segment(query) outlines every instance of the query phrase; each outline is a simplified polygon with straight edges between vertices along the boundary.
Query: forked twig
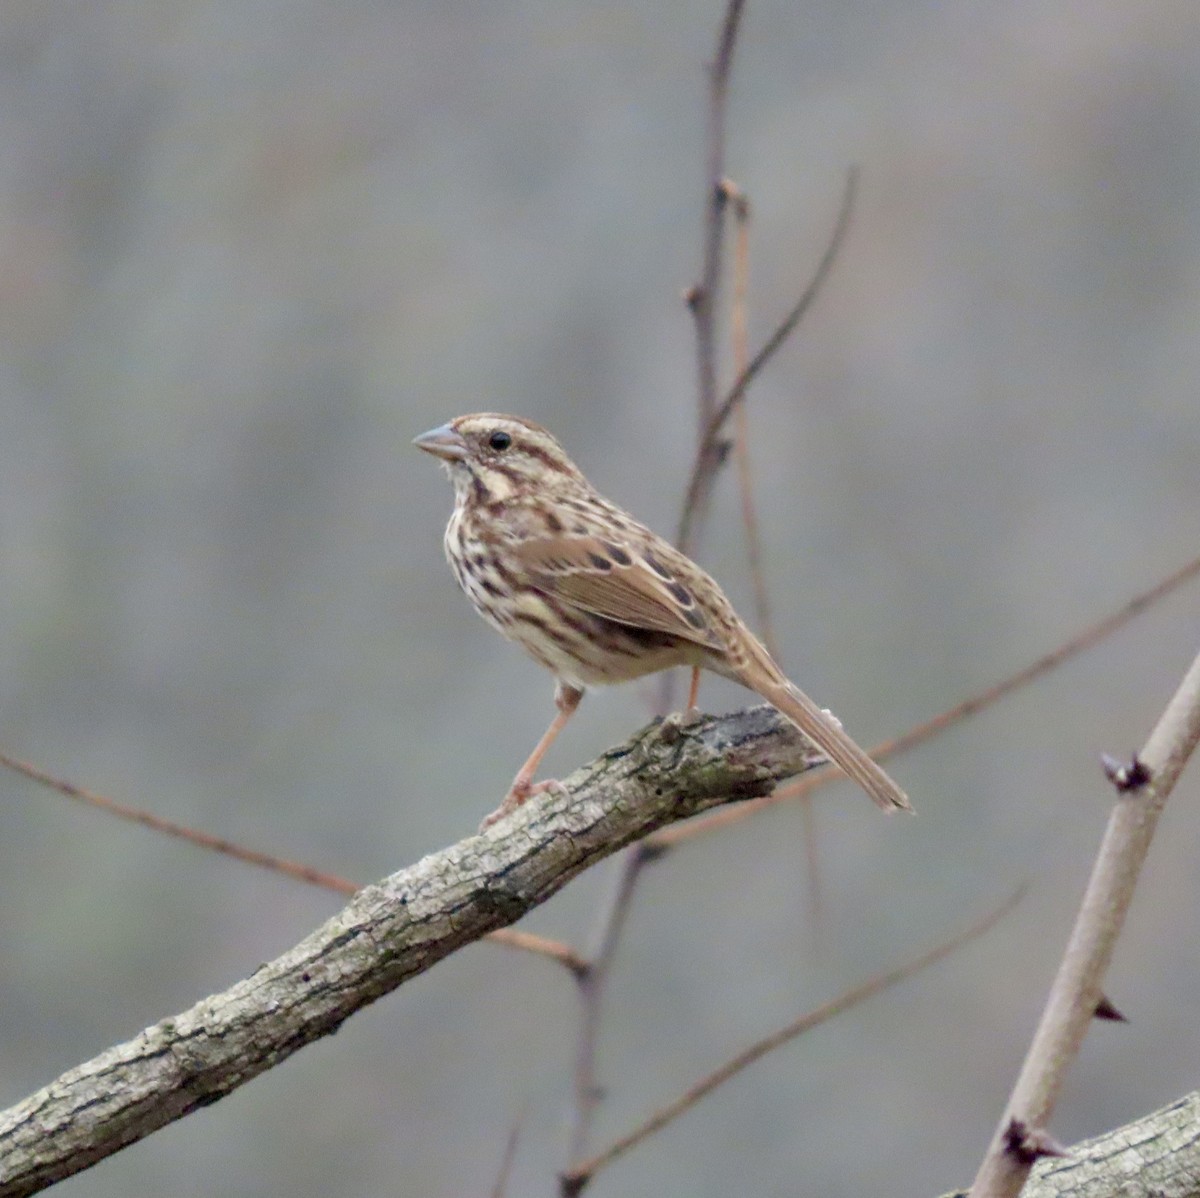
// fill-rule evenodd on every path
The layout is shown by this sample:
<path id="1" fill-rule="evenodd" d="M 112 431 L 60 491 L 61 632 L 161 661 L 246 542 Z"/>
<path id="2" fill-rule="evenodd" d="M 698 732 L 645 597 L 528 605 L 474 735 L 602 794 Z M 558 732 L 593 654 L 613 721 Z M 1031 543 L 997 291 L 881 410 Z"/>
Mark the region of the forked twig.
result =
<path id="1" fill-rule="evenodd" d="M 698 430 L 702 436 L 716 409 L 718 378 L 716 317 L 723 244 L 725 195 L 723 191 L 726 117 L 729 79 L 744 0 L 730 0 L 726 8 L 714 58 L 709 67 L 709 92 L 703 258 L 700 282 L 688 292 L 688 298 L 696 329 L 699 413 Z"/>
<path id="2" fill-rule="evenodd" d="M 718 1087 L 772 1051 L 814 1027 L 837 1016 L 932 965 L 988 931 L 1019 902 L 1025 891 L 1024 885 L 1000 905 L 965 930 L 922 954 L 866 981 L 804 1015 L 745 1049 L 654 1113 L 643 1123 L 561 1177 L 562 1198 L 577 1196 L 597 1173 L 688 1110 Z"/>
<path id="3" fill-rule="evenodd" d="M 709 86 L 706 175 L 702 263 L 699 282 L 688 291 L 687 299 L 695 325 L 698 393 L 697 437 L 700 444 L 717 408 L 718 368 L 717 318 L 727 195 L 725 175 L 725 130 L 730 73 L 745 0 L 728 0 L 714 55 L 708 68 Z M 601 1093 L 596 1077 L 595 1056 L 603 999 L 612 962 L 642 867 L 650 857 L 640 844 L 625 852 L 613 895 L 601 919 L 586 969 L 578 973 L 581 1009 L 574 1073 L 573 1096 L 567 1154 L 568 1167 L 583 1154 Z M 668 672 L 659 691 L 659 712 L 666 712 L 671 707 L 672 675 Z"/>
<path id="4" fill-rule="evenodd" d="M 739 403 L 735 415 L 734 454 L 747 559 L 756 616 L 755 627 L 771 655 L 778 660 L 780 656 L 769 600 L 753 486 L 746 405 Z M 748 303 L 750 206 L 747 196 L 731 181 L 726 179 L 723 185 L 734 217 L 736 230 L 733 276 L 733 301 L 731 311 L 731 338 L 734 370 L 737 377 L 745 371 L 748 358 L 747 307 Z"/>
<path id="5" fill-rule="evenodd" d="M 781 660 L 769 598 L 754 494 L 749 443 L 748 405 L 739 402 L 734 413 L 734 453 L 747 558 L 756 615 L 755 627 L 772 657 Z M 748 360 L 748 308 L 750 207 L 748 196 L 730 180 L 726 180 L 724 186 L 734 218 L 736 231 L 733 276 L 733 302 L 731 312 L 731 335 L 734 371 L 737 377 L 745 371 Z M 820 861 L 815 811 L 810 798 L 801 800 L 802 831 L 809 910 L 814 928 L 820 927 L 822 902 Z"/>
<path id="6" fill-rule="evenodd" d="M 592 950 L 587 955 L 588 966 L 578 977 L 582 1010 L 575 1062 L 572 1107 L 567 1155 L 568 1164 L 578 1160 L 585 1150 L 595 1112 L 603 1096 L 597 1077 L 595 1056 L 604 996 L 614 957 L 642 868 L 652 858 L 641 843 L 626 849 L 619 864 L 619 871 L 611 897 L 599 920 Z"/>
<path id="7" fill-rule="evenodd" d="M 1200 573 L 1199 556 L 1055 648 L 999 682 L 894 738 L 881 742 L 870 751 L 878 761 L 891 757 L 927 741 L 947 728 L 981 712 L 1099 643 Z M 715 812 L 687 823 L 665 829 L 650 839 L 650 844 L 657 849 L 666 849 L 737 822 L 780 802 L 805 796 L 842 776 L 831 770 L 822 770 L 781 787 L 765 798 Z"/>
<path id="8" fill-rule="evenodd" d="M 723 458 L 720 435 L 726 421 L 745 394 L 752 381 L 793 332 L 817 296 L 835 261 L 849 228 L 857 184 L 857 167 L 849 169 L 837 220 L 828 245 L 809 283 L 796 303 L 738 377 L 704 430 L 693 465 L 675 543 L 684 553 L 691 553 L 696 533 L 706 513 L 714 482 Z"/>
<path id="9" fill-rule="evenodd" d="M 1077 1055 L 1102 997 L 1102 986 L 1161 812 L 1183 769 L 1200 739 L 1200 658 L 1198 654 L 1143 748 L 1126 767 L 1105 766 L 1119 792 L 1073 929 L 1041 1019 L 1004 1114 L 971 1189 L 971 1198 L 1016 1198 L 1038 1157 L 1061 1154 L 1046 1131 L 1068 1069 Z"/>
<path id="10" fill-rule="evenodd" d="M 225 838 L 183 825 L 84 788 L 0 751 L 0 765 L 73 800 L 204 849 L 347 896 L 354 895 L 362 888 L 359 884 L 299 862 L 245 847 Z M 564 943 L 518 929 L 504 928 L 493 931 L 486 938 L 494 943 L 544 957 L 562 965 L 578 978 L 587 969 L 586 964 L 574 950 Z"/>
<path id="11" fill-rule="evenodd" d="M 717 408 L 719 370 L 718 366 L 717 303 L 720 284 L 727 198 L 725 171 L 725 125 L 732 60 L 745 0 L 728 0 L 713 59 L 708 68 L 708 95 L 707 140 L 702 259 L 700 281 L 685 290 L 684 297 L 692 314 L 696 339 L 698 399 L 696 429 L 698 458 L 702 451 L 705 435 Z M 667 671 L 657 689 L 656 712 L 663 715 L 674 707 L 675 672 Z"/>
<path id="12" fill-rule="evenodd" d="M 523 1120 L 523 1116 L 514 1120 L 507 1138 L 496 1181 L 491 1192 L 491 1198 L 506 1198 L 509 1180 L 519 1141 L 521 1127 Z"/>

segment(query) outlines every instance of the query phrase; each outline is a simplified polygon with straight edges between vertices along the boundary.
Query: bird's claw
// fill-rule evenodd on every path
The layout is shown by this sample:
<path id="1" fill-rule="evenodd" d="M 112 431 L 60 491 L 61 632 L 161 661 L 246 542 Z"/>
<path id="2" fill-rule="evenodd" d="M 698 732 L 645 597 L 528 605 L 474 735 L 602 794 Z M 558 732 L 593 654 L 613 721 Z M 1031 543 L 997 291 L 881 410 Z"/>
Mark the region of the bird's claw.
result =
<path id="1" fill-rule="evenodd" d="M 515 782 L 502 803 L 482 821 L 479 829 L 481 833 L 523 805 L 531 797 L 545 793 L 551 793 L 566 797 L 569 793 L 564 785 L 557 779 L 546 779 L 538 782 L 519 780 Z"/>
<path id="2" fill-rule="evenodd" d="M 658 734 L 663 741 L 668 744 L 673 744 L 679 740 L 684 731 L 698 724 L 703 718 L 703 714 L 696 708 L 690 708 L 682 712 L 673 712 L 663 717 L 658 727 Z"/>

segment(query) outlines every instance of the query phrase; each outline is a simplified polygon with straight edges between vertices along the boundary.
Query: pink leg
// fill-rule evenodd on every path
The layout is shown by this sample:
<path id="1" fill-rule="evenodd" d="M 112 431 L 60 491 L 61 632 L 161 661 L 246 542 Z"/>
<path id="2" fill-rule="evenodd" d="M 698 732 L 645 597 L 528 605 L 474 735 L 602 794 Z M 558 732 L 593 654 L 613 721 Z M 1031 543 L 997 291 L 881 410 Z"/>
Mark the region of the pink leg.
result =
<path id="1" fill-rule="evenodd" d="M 701 672 L 700 667 L 693 667 L 686 711 L 686 716 L 692 716 L 697 710 L 698 698 L 701 676 Z"/>
<path id="2" fill-rule="evenodd" d="M 555 694 L 555 704 L 559 711 L 517 774 L 505 799 L 499 807 L 485 818 L 481 826 L 481 830 L 491 825 L 523 804 L 530 797 L 561 785 L 555 780 L 544 780 L 535 784 L 532 780 L 543 757 L 576 710 L 583 696 L 583 690 L 558 681 Z"/>

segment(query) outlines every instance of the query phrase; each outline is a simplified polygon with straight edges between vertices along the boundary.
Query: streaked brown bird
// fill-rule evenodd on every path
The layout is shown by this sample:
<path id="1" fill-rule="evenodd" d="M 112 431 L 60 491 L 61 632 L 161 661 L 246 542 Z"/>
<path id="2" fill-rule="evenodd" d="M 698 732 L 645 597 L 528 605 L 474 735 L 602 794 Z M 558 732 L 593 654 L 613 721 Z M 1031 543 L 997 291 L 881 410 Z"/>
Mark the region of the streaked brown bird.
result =
<path id="1" fill-rule="evenodd" d="M 462 589 L 485 619 L 555 675 L 557 715 L 516 776 L 505 800 L 484 822 L 485 827 L 556 782 L 532 780 L 542 758 L 577 707 L 587 686 L 625 682 L 674 666 L 693 667 L 689 709 L 694 707 L 701 668 L 740 682 L 773 705 L 886 810 L 912 810 L 905 794 L 832 717 L 794 686 L 738 616 L 716 582 L 685 555 L 598 493 L 548 432 L 531 421 L 510 415 L 479 413 L 459 417 L 416 438 L 414 444 L 442 460 L 455 488 L 455 505 L 444 536 L 445 554 Z"/>

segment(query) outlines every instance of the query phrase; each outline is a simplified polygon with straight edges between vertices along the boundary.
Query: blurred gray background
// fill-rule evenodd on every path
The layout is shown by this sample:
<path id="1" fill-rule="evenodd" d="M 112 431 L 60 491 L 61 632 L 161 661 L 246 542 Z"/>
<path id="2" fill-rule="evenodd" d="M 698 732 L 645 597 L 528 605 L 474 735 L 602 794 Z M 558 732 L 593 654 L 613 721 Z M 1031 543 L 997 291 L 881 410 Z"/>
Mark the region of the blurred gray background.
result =
<path id="1" fill-rule="evenodd" d="M 69 5 L 10 1 L 0 18 L 0 747 L 127 803 L 366 882 L 464 836 L 495 803 L 551 713 L 552 681 L 474 616 L 441 559 L 450 488 L 410 437 L 464 410 L 514 410 L 549 424 L 599 486 L 666 533 L 673 529 L 694 440 L 693 330 L 679 297 L 700 264 L 704 81 L 722 5 L 130 0 Z M 1195 554 L 1200 543 L 1200 15 L 1193 0 L 753 2 L 737 49 L 728 168 L 755 204 L 751 326 L 760 341 L 809 276 L 831 227 L 848 163 L 864 172 L 853 231 L 820 303 L 752 393 L 751 435 L 779 637 L 790 673 L 866 742 L 897 732 L 1015 669 Z M 1060 673 L 894 764 L 921 816 L 884 821 L 847 785 L 824 791 L 818 805 L 827 911 L 819 936 L 808 921 L 799 811 L 785 807 L 672 855 L 647 874 L 621 948 L 600 1044 L 604 1105 L 596 1148 L 762 1033 L 953 930 L 1031 877 L 1025 905 L 987 940 L 756 1066 L 595 1182 L 600 1195 L 932 1194 L 970 1180 L 1028 1041 L 1111 803 L 1096 755 L 1139 745 L 1197 648 L 1198 591 L 1192 586 Z M 512 1121 L 524 1120 L 511 1194 L 551 1195 L 562 1155 L 577 1007 L 570 980 L 546 962 L 482 944 L 457 955 L 247 1088 L 60 1187 L 66 1195 L 487 1195 Z M 61 1071 L 245 975 L 337 910 L 337 897 L 165 840 L 5 775 L 0 788 L 0 1103 L 14 1102 Z M 1051 1130 L 1065 1142 L 1106 1129 L 1196 1086 L 1200 820 L 1195 766 L 1166 817 L 1108 987 L 1132 1024 L 1094 1028 Z M 624 737 L 648 717 L 647 692 L 631 686 L 590 697 L 548 763 L 560 772 Z M 733 478 L 725 478 L 701 558 L 750 610 Z M 612 868 L 581 878 L 527 925 L 583 945 Z M 701 698 L 718 711 L 749 701 L 737 688 L 709 682 Z"/>

